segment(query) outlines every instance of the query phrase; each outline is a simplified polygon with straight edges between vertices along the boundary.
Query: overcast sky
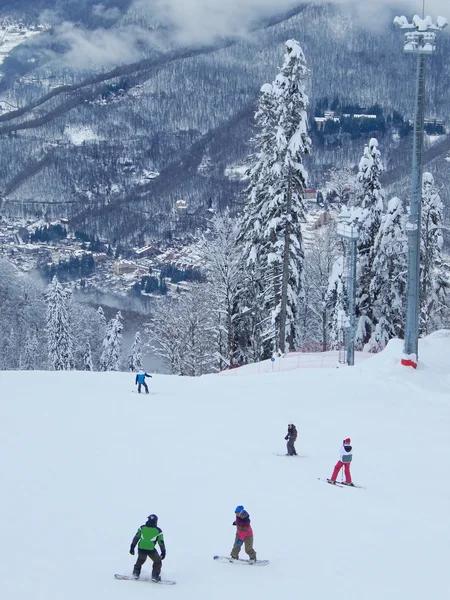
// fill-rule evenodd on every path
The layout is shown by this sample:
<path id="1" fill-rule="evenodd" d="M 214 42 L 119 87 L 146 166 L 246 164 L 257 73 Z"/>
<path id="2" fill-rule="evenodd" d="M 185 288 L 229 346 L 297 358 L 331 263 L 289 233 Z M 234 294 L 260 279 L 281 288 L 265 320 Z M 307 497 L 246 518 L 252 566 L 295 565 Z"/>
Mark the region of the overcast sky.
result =
<path id="1" fill-rule="evenodd" d="M 135 0 L 135 4 L 143 9 L 151 5 L 153 11 L 155 4 L 161 15 L 177 25 L 182 29 L 200 33 L 201 29 L 206 26 L 218 33 L 228 33 L 236 29 L 244 29 L 252 19 L 258 16 L 283 12 L 301 3 L 297 0 Z M 386 8 L 401 8 L 408 14 L 422 14 L 423 0 L 316 0 L 316 4 L 333 2 L 337 4 L 345 5 L 362 17 L 366 15 L 372 16 L 376 11 L 381 18 L 386 12 Z M 426 11 L 435 16 L 442 13 L 450 13 L 450 0 L 426 0 Z"/>
<path id="2" fill-rule="evenodd" d="M 177 42 L 184 45 L 208 43 L 219 37 L 244 35 L 256 19 L 284 12 L 298 5 L 300 0 L 134 0 L 131 12 L 139 11 L 152 17 L 163 23 L 170 23 L 177 30 Z M 94 12 L 97 17 L 103 17 L 105 28 L 94 31 L 84 31 L 70 23 L 59 24 L 59 35 L 69 43 L 71 50 L 66 56 L 74 67 L 106 66 L 119 62 L 131 62 L 139 59 L 138 40 L 148 38 L 151 34 L 146 30 L 130 24 L 110 30 L 107 22 L 115 21 L 118 16 L 118 9 L 104 9 L 100 1 L 94 8 Z M 422 12 L 423 0 L 316 0 L 316 4 L 333 2 L 344 6 L 358 17 L 360 23 L 372 28 L 385 27 L 391 18 L 390 10 L 395 8 L 397 12 L 411 17 Z M 450 0 L 426 0 L 426 13 L 436 17 L 441 14 L 450 20 Z"/>
<path id="3" fill-rule="evenodd" d="M 164 21 L 168 21 L 176 26 L 179 32 L 179 40 L 183 43 L 208 41 L 216 36 L 237 35 L 245 33 L 254 18 L 281 13 L 298 5 L 300 0 L 135 0 L 134 5 L 143 11 L 150 10 L 154 12 L 156 6 L 160 18 Z M 407 15 L 422 14 L 423 0 L 316 0 L 316 4 L 333 2 L 345 6 L 359 17 L 360 21 L 370 27 L 376 26 L 390 18 L 388 9 L 397 9 Z M 439 15 L 445 16 L 450 19 L 450 0 L 426 0 L 426 13 L 432 14 L 435 18 Z"/>

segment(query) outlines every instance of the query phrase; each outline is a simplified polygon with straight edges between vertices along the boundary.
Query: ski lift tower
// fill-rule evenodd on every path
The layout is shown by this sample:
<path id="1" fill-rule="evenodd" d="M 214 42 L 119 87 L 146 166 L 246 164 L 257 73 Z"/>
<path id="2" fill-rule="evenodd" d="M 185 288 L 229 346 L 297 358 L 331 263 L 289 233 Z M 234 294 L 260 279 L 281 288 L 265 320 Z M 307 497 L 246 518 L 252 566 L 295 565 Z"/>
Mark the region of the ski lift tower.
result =
<path id="1" fill-rule="evenodd" d="M 359 236 L 359 229 L 357 224 L 357 220 L 351 220 L 351 216 L 347 208 L 343 208 L 337 220 L 337 235 L 343 239 L 350 248 L 350 250 L 344 258 L 344 278 L 346 279 L 348 294 L 348 313 L 347 334 L 345 337 L 347 349 L 347 362 L 348 366 L 354 366 L 354 352 L 356 328 L 356 273 L 357 251 L 357 243 Z"/>
<path id="2" fill-rule="evenodd" d="M 445 28 L 448 24 L 446 19 L 438 16 L 436 25 L 429 16 L 421 18 L 416 14 L 410 24 L 405 16 L 396 16 L 393 22 L 406 31 L 405 35 L 404 52 L 417 55 L 416 94 L 411 183 L 410 210 L 409 220 L 406 226 L 408 239 L 408 258 L 407 299 L 404 354 L 401 363 L 406 366 L 417 367 L 418 353 L 420 295 L 420 247 L 422 184 L 422 163 L 424 128 L 425 67 L 425 58 L 434 52 L 436 47 L 436 32 Z"/>

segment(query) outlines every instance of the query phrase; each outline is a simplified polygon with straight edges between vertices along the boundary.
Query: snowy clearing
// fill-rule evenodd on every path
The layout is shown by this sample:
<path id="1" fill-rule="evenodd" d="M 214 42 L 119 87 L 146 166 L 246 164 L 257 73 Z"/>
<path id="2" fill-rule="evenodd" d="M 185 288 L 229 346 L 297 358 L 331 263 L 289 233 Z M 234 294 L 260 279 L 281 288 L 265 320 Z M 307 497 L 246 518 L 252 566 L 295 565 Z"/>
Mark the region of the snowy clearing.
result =
<path id="1" fill-rule="evenodd" d="M 0 29 L 0 65 L 2 64 L 14 48 L 28 39 L 42 32 L 42 29 L 34 30 L 20 29 L 16 27 L 11 27 L 13 28 Z"/>
<path id="2" fill-rule="evenodd" d="M 72 144 L 77 145 L 81 145 L 85 143 L 101 141 L 101 137 L 97 136 L 91 128 L 87 126 L 67 126 L 64 131 L 65 136 L 67 136 Z"/>

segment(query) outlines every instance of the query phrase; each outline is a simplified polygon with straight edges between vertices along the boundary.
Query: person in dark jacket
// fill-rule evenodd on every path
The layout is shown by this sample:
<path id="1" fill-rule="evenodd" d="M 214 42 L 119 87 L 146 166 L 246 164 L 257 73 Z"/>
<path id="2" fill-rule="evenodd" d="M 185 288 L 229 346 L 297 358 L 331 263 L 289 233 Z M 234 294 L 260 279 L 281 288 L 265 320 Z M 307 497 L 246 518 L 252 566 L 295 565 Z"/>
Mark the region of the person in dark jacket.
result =
<path id="1" fill-rule="evenodd" d="M 236 526 L 236 532 L 235 541 L 230 556 L 234 559 L 238 559 L 242 545 L 244 545 L 245 551 L 249 557 L 251 562 L 256 562 L 256 553 L 253 547 L 253 531 L 250 522 L 250 517 L 248 513 L 241 504 L 235 508 L 235 512 L 236 518 L 232 525 Z"/>
<path id="2" fill-rule="evenodd" d="M 138 385 L 138 393 L 141 393 L 141 385 L 143 385 L 147 394 L 149 393 L 148 387 L 145 381 L 145 378 L 148 377 L 152 378 L 152 376 L 148 374 L 142 369 L 140 369 L 136 376 L 135 384 Z"/>
<path id="3" fill-rule="evenodd" d="M 285 435 L 285 440 L 287 440 L 287 455 L 292 456 L 297 456 L 297 453 L 294 445 L 297 438 L 297 430 L 294 424 L 288 424 L 288 429 L 286 437 Z"/>
<path id="4" fill-rule="evenodd" d="M 152 576 L 152 580 L 156 582 L 161 580 L 160 574 L 162 566 L 162 561 L 166 555 L 166 551 L 163 534 L 162 530 L 157 526 L 158 518 L 154 513 L 147 517 L 147 522 L 139 528 L 131 543 L 129 551 L 131 555 L 135 555 L 135 548 L 138 544 L 138 557 L 133 569 L 133 575 L 135 579 L 139 579 L 142 566 L 148 557 L 153 561 Z M 161 556 L 155 547 L 157 542 L 161 551 Z"/>

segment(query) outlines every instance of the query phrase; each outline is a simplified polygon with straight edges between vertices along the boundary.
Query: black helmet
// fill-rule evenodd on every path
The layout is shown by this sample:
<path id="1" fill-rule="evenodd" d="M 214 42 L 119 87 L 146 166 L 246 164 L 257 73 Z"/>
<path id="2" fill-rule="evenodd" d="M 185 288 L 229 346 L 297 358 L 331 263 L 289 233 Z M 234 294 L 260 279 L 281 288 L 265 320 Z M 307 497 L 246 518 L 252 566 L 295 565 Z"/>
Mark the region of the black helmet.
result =
<path id="1" fill-rule="evenodd" d="M 147 522 L 149 525 L 156 526 L 158 521 L 158 519 L 157 515 L 153 514 L 152 514 L 147 517 Z"/>

